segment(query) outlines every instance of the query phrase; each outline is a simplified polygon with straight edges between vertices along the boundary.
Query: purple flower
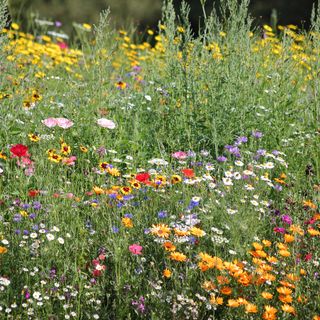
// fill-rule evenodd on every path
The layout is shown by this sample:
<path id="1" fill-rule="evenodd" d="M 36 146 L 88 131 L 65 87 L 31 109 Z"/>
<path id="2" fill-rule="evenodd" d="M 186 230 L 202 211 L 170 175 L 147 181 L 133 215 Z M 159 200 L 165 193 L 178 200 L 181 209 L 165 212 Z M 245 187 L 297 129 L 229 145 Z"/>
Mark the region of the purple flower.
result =
<path id="1" fill-rule="evenodd" d="M 35 213 L 31 213 L 29 216 L 30 219 L 35 219 L 36 218 L 36 214 Z"/>
<path id="2" fill-rule="evenodd" d="M 26 210 L 31 207 L 30 206 L 29 204 L 21 204 L 21 208 L 24 210 Z"/>
<path id="3" fill-rule="evenodd" d="M 257 155 L 260 156 L 265 156 L 266 152 L 266 150 L 264 149 L 258 149 L 257 151 Z"/>
<path id="4" fill-rule="evenodd" d="M 226 162 L 228 159 L 224 156 L 219 156 L 217 159 L 218 162 Z"/>
<path id="5" fill-rule="evenodd" d="M 277 156 L 281 153 L 277 150 L 273 150 L 272 153 L 273 155 Z"/>
<path id="6" fill-rule="evenodd" d="M 252 134 L 253 137 L 257 139 L 260 139 L 263 135 L 263 133 L 259 131 L 253 131 Z"/>
<path id="7" fill-rule="evenodd" d="M 161 218 L 166 218 L 167 216 L 167 212 L 163 211 L 160 211 L 158 214 L 158 218 L 163 219 Z"/>
<path id="8" fill-rule="evenodd" d="M 235 143 L 237 145 L 241 145 L 239 144 L 245 143 L 249 140 L 248 139 L 246 136 L 242 136 L 238 137 Z"/>
<path id="9" fill-rule="evenodd" d="M 61 27 L 62 26 L 62 22 L 58 21 L 55 21 L 55 26 L 57 27 Z"/>
<path id="10" fill-rule="evenodd" d="M 282 191 L 282 186 L 280 185 L 276 185 L 275 184 L 274 189 L 278 191 Z"/>
<path id="11" fill-rule="evenodd" d="M 22 216 L 19 214 L 15 214 L 13 218 L 13 221 L 16 222 L 20 222 L 22 220 Z"/>
<path id="12" fill-rule="evenodd" d="M 41 208 L 42 207 L 40 202 L 39 201 L 35 201 L 34 203 L 33 201 L 33 208 L 36 210 L 40 210 Z"/>
<path id="13" fill-rule="evenodd" d="M 118 233 L 119 232 L 119 228 L 115 226 L 114 227 L 113 225 L 112 230 L 114 233 Z"/>

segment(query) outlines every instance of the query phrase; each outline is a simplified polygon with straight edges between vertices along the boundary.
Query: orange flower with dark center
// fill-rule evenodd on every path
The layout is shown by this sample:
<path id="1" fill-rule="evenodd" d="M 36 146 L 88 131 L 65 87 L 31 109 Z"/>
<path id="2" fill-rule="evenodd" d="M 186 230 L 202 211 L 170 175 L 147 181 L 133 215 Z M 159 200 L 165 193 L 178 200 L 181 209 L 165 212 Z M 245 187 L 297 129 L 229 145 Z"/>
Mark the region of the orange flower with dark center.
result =
<path id="1" fill-rule="evenodd" d="M 176 246 L 169 241 L 167 241 L 163 243 L 163 247 L 164 247 L 166 251 L 171 251 L 169 252 L 174 251 L 176 250 Z"/>

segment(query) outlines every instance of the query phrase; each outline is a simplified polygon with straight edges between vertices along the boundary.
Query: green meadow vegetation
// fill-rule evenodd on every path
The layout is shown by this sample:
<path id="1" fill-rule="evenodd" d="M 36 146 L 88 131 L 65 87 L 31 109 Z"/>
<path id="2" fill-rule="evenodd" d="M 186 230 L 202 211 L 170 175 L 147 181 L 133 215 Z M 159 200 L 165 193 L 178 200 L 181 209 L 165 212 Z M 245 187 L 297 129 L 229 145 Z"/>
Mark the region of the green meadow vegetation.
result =
<path id="1" fill-rule="evenodd" d="M 206 11 L 206 0 L 200 0 L 203 11 L 199 34 L 194 34 L 189 21 L 190 8 L 184 1 L 176 14 L 172 0 L 164 0 L 161 19 L 156 29 L 146 29 L 142 35 L 131 29 L 118 31 L 109 25 L 112 12 L 102 10 L 98 25 L 74 22 L 72 40 L 62 31 L 60 22 L 37 17 L 29 22 L 33 32 L 26 32 L 18 20 L 6 27 L 5 1 L 1 0 L 0 12 L 0 185 L 0 319 L 193 319 L 218 320 L 247 319 L 320 319 L 319 276 L 320 196 L 320 101 L 319 97 L 320 45 L 320 6 L 315 4 L 309 30 L 301 30 L 295 25 L 257 26 L 248 12 L 249 1 L 226 0 L 217 10 Z"/>

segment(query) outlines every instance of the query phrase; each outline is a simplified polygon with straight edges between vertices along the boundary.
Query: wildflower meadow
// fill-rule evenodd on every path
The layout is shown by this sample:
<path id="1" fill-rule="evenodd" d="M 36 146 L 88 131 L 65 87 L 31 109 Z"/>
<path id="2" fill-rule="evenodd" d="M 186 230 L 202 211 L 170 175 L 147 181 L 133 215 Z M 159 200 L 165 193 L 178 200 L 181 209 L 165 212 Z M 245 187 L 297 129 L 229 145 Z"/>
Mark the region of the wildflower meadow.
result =
<path id="1" fill-rule="evenodd" d="M 296 25 L 256 25 L 248 13 L 249 0 L 225 0 L 218 12 L 206 12 L 203 0 L 203 19 L 199 20 L 199 34 L 194 34 L 188 19 L 189 7 L 184 1 L 176 13 L 171 0 L 164 1 L 161 20 L 157 29 L 148 29 L 141 33 L 132 30 L 115 30 L 109 25 L 110 12 L 101 12 L 99 25 L 73 22 L 74 38 L 69 38 L 60 22 L 37 19 L 30 21 L 30 31 L 22 29 L 18 20 L 6 25 L 5 4 L 2 0 L 0 8 L 0 214 L 0 319 L 36 319 L 40 320 L 83 319 L 189 319 L 220 320 L 279 319 L 320 320 L 320 76 L 320 5 L 315 3 L 310 30 L 299 29 Z"/>

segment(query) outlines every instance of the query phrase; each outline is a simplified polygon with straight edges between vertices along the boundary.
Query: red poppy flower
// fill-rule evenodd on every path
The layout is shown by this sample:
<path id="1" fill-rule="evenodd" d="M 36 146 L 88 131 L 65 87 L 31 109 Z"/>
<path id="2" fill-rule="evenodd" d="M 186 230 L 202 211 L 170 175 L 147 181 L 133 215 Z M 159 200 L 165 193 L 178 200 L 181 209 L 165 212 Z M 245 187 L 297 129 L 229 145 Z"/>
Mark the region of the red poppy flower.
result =
<path id="1" fill-rule="evenodd" d="M 11 147 L 10 151 L 13 155 L 14 156 L 21 158 L 22 157 L 27 157 L 29 156 L 28 151 L 28 147 L 24 145 L 20 144 L 16 144 Z"/>
<path id="2" fill-rule="evenodd" d="M 194 177 L 195 175 L 194 170 L 192 169 L 182 169 L 181 171 L 184 175 L 185 177 L 190 178 Z"/>
<path id="3" fill-rule="evenodd" d="M 148 181 L 150 177 L 149 173 L 140 173 L 136 175 L 135 179 L 142 183 L 144 183 L 148 182 Z"/>
<path id="4" fill-rule="evenodd" d="M 28 192 L 28 196 L 31 197 L 37 197 L 35 196 L 39 195 L 40 191 L 38 190 L 29 190 Z"/>

